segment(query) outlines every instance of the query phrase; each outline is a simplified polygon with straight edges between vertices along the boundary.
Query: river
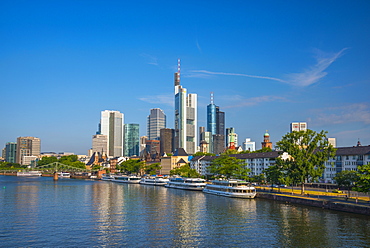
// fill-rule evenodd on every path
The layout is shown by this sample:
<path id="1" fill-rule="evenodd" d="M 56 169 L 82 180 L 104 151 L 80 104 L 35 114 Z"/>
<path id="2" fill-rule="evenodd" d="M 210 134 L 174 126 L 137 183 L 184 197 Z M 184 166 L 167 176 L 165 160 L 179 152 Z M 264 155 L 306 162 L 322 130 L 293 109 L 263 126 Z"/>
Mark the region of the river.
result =
<path id="1" fill-rule="evenodd" d="M 102 181 L 67 179 L 61 179 L 55 182 L 49 177 L 28 177 L 0 176 L 0 247 L 222 247 L 370 247 L 370 217 L 359 215 L 289 204 L 262 199 L 235 199 L 189 191 L 142 185 L 131 185 Z"/>

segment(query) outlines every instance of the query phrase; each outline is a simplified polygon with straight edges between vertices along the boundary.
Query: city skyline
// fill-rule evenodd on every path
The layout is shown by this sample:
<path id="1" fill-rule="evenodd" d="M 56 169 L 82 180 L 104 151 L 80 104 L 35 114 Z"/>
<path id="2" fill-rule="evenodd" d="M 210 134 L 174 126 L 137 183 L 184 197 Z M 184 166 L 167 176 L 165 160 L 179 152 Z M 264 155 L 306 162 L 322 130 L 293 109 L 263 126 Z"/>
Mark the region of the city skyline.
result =
<path id="1" fill-rule="evenodd" d="M 269 130 L 271 140 L 274 144 L 290 131 L 290 122 L 306 122 L 309 128 L 316 131 L 327 130 L 329 137 L 336 138 L 337 147 L 355 146 L 359 138 L 363 145 L 370 145 L 370 106 L 367 94 L 370 89 L 370 51 L 368 47 L 370 41 L 369 18 L 370 2 L 366 1 L 302 1 L 295 3 L 281 1 L 217 3 L 208 1 L 201 2 L 191 1 L 185 3 L 167 2 L 123 3 L 117 2 L 107 3 L 96 1 L 73 3 L 69 2 L 61 3 L 45 1 L 29 2 L 4 2 L 0 4 L 0 46 L 0 80 L 3 91 L 2 102 L 7 104 L 0 125 L 1 130 L 0 143 L 3 148 L 9 142 L 16 142 L 17 137 L 31 136 L 40 138 L 42 152 L 73 152 L 77 154 L 87 154 L 101 111 L 108 109 L 117 110 L 124 114 L 126 123 L 136 123 L 140 125 L 140 136 L 146 135 L 146 116 L 150 109 L 160 108 L 167 114 L 167 128 L 174 128 L 173 73 L 177 71 L 176 59 L 181 58 L 181 84 L 198 96 L 198 126 L 206 126 L 207 120 L 206 107 L 209 103 L 209 94 L 213 91 L 218 106 L 225 112 L 225 128 L 234 127 L 240 141 L 250 138 L 259 150 L 265 130 Z"/>

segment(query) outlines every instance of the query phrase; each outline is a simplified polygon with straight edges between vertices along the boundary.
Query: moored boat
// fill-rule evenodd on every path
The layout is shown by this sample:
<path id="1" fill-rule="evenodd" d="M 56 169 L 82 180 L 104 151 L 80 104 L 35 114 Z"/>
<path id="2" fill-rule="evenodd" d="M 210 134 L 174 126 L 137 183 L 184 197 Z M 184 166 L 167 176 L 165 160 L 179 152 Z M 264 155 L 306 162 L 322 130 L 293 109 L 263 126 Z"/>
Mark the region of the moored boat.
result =
<path id="1" fill-rule="evenodd" d="M 71 176 L 72 175 L 68 172 L 59 172 L 58 175 L 59 177 L 64 178 L 70 178 Z"/>
<path id="2" fill-rule="evenodd" d="M 170 178 L 168 183 L 165 186 L 165 187 L 172 188 L 190 190 L 201 191 L 205 188 L 206 184 L 205 180 L 201 178 L 188 178 L 176 177 L 172 177 L 174 178 Z"/>
<path id="3" fill-rule="evenodd" d="M 145 177 L 141 179 L 140 184 L 148 185 L 161 186 L 165 186 L 169 181 L 169 179 L 162 176 L 148 176 L 150 177 Z"/>
<path id="4" fill-rule="evenodd" d="M 19 171 L 18 173 L 17 171 L 17 176 L 40 176 L 43 174 L 39 171 Z"/>
<path id="5" fill-rule="evenodd" d="M 212 181 L 212 184 L 207 184 L 203 191 L 205 193 L 213 194 L 223 196 L 229 197 L 244 198 L 254 198 L 256 195 L 256 191 L 255 187 L 254 187 L 247 182 L 241 180 L 232 179 L 228 180 L 216 180 Z"/>
<path id="6" fill-rule="evenodd" d="M 112 181 L 114 178 L 114 176 L 109 174 L 103 174 L 101 180 L 108 181 Z"/>
<path id="7" fill-rule="evenodd" d="M 136 184 L 139 184 L 141 180 L 141 177 L 136 176 L 120 175 L 116 175 L 113 177 L 115 178 L 110 181 L 122 183 Z"/>

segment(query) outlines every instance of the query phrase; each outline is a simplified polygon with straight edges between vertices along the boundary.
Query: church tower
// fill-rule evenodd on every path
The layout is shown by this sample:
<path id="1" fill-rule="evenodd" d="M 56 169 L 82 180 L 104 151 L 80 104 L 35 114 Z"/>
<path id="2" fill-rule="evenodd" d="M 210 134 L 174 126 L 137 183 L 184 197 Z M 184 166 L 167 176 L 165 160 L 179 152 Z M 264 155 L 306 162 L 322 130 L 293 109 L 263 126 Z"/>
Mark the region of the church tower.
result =
<path id="1" fill-rule="evenodd" d="M 272 142 L 270 142 L 270 136 L 268 132 L 267 131 L 269 130 L 266 130 L 266 133 L 264 135 L 264 140 L 265 141 L 261 142 L 262 146 L 262 148 L 271 148 L 272 150 Z"/>

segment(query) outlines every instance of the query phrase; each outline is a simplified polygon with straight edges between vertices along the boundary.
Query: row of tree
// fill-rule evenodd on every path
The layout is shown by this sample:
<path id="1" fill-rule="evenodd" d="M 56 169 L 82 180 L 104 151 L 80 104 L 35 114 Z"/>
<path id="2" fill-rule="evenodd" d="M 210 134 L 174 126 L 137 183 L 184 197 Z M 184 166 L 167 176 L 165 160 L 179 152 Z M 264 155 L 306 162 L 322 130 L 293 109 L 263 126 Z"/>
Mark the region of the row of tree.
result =
<path id="1" fill-rule="evenodd" d="M 66 156 L 62 156 L 62 157 L 58 159 L 58 158 L 53 156 L 49 157 L 42 157 L 37 163 L 38 166 L 42 166 L 54 163 L 54 162 L 58 162 L 62 164 L 68 165 L 73 167 L 85 169 L 86 167 L 85 163 L 82 162 L 78 160 L 78 156 L 76 155 L 70 155 Z"/>

